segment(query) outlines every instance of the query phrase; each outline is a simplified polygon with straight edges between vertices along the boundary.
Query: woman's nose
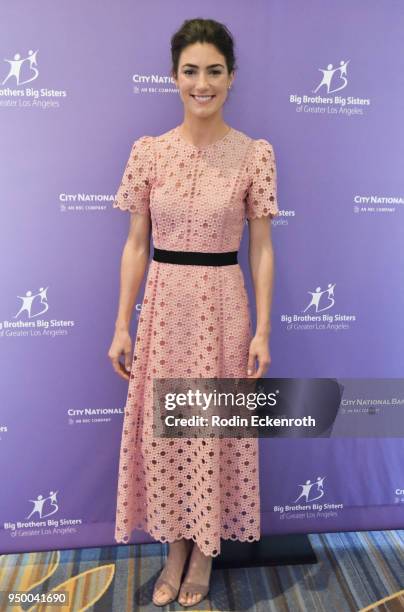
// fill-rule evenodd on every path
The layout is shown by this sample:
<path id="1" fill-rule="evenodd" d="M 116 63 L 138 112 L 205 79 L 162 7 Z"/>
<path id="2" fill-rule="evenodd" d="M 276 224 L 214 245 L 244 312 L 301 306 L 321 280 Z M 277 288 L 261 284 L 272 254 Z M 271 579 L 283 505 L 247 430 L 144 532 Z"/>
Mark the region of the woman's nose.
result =
<path id="1" fill-rule="evenodd" d="M 205 74 L 204 73 L 200 73 L 197 80 L 197 86 L 201 88 L 203 88 L 207 83 L 208 82 Z"/>

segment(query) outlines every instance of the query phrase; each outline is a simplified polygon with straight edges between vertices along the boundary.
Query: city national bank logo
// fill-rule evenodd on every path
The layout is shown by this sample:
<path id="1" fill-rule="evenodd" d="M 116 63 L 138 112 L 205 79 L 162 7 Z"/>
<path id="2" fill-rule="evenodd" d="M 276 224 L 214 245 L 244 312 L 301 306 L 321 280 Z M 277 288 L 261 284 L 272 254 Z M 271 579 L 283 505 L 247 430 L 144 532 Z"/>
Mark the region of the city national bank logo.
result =
<path id="1" fill-rule="evenodd" d="M 309 91 L 301 93 L 289 93 L 289 102 L 295 106 L 295 111 L 299 113 L 340 115 L 352 116 L 357 115 L 363 116 L 366 108 L 370 106 L 371 102 L 369 98 L 355 95 L 345 95 L 338 93 L 349 88 L 348 65 L 351 59 L 341 59 L 335 63 L 330 62 L 325 65 L 316 68 L 321 74 L 319 80 L 313 83 Z"/>
<path id="2" fill-rule="evenodd" d="M 284 323 L 287 331 L 339 331 L 351 329 L 351 322 L 356 321 L 356 315 L 337 312 L 329 312 L 334 308 L 336 303 L 335 294 L 336 283 L 328 283 L 326 288 L 318 286 L 314 289 L 308 290 L 309 298 L 304 307 L 299 313 L 295 312 L 280 315 L 280 323 Z"/>
<path id="3" fill-rule="evenodd" d="M 173 77 L 171 75 L 151 74 L 144 74 L 137 72 L 132 75 L 131 79 L 133 88 L 133 93 L 137 95 L 162 94 L 177 94 L 178 96 L 179 91 L 175 84 Z"/>
<path id="4" fill-rule="evenodd" d="M 49 311 L 48 294 L 49 285 L 46 287 L 40 287 L 37 291 L 28 290 L 17 296 L 18 302 L 16 313 L 9 319 L 0 320 L 0 338 L 9 337 L 23 337 L 44 336 L 53 337 L 62 335 L 66 336 L 75 325 L 75 321 L 42 316 Z"/>
<path id="5" fill-rule="evenodd" d="M 364 194 L 353 194 L 353 212 L 356 214 L 366 213 L 375 214 L 382 214 L 380 213 L 391 214 L 403 209 L 404 201 L 404 195 L 379 195 L 374 194 L 370 195 Z"/>
<path id="6" fill-rule="evenodd" d="M 0 107 L 27 108 L 32 108 L 37 107 L 43 109 L 60 107 L 60 99 L 67 96 L 66 90 L 62 90 L 46 87 L 35 88 L 30 84 L 38 79 L 39 75 L 38 60 L 38 56 L 39 48 L 34 51 L 31 48 L 25 55 L 17 52 L 10 57 L 3 58 L 3 62 L 7 65 L 7 69 L 0 72 Z"/>
<path id="7" fill-rule="evenodd" d="M 400 486 L 394 489 L 394 503 L 400 504 L 404 504 L 404 487 Z"/>
<path id="8" fill-rule="evenodd" d="M 28 500 L 32 505 L 29 512 L 23 521 L 8 521 L 3 524 L 4 529 L 12 537 L 25 537 L 29 536 L 58 535 L 63 536 L 77 533 L 77 527 L 83 523 L 82 519 L 67 519 L 63 517 L 55 518 L 49 518 L 59 512 L 59 504 L 57 499 L 58 491 L 51 490 L 47 496 L 39 494 L 33 499 Z"/>
<path id="9" fill-rule="evenodd" d="M 284 506 L 278 505 L 273 507 L 273 511 L 278 514 L 280 519 L 293 519 L 297 520 L 306 519 L 332 519 L 337 517 L 339 513 L 345 506 L 341 503 L 333 503 L 322 500 L 325 496 L 324 483 L 326 476 L 318 476 L 314 479 L 308 479 L 303 483 L 297 484 L 297 495 L 290 505 L 286 504 Z"/>

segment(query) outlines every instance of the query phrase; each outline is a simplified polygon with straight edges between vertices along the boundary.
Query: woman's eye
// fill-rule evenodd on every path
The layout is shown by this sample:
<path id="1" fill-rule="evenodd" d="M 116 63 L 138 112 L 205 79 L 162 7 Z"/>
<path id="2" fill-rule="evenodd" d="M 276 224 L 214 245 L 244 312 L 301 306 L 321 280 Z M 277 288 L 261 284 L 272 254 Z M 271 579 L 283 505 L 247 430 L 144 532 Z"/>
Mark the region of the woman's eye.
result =
<path id="1" fill-rule="evenodd" d="M 213 70 L 209 73 L 212 74 L 218 75 L 222 73 L 221 72 L 220 70 Z M 186 69 L 188 70 L 184 70 L 184 74 L 192 74 L 195 72 L 191 69 Z"/>

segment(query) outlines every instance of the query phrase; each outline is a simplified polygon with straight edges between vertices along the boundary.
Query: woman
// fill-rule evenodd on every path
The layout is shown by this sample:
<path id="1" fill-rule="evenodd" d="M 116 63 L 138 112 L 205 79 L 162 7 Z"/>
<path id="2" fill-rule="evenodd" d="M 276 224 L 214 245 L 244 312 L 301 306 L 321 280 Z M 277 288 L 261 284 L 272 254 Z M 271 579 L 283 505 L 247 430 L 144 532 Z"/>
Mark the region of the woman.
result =
<path id="1" fill-rule="evenodd" d="M 275 159 L 272 145 L 264 139 L 255 140 L 224 123 L 222 109 L 234 79 L 235 63 L 232 36 L 224 25 L 212 20 L 196 19 L 186 21 L 171 40 L 172 75 L 185 108 L 182 124 L 157 137 L 143 136 L 134 142 L 113 207 L 132 212 L 129 233 L 122 255 L 120 299 L 115 334 L 108 354 L 116 373 L 129 381 L 121 445 L 115 541 L 128 542 L 133 529 L 144 529 L 158 541 L 171 543 L 166 564 L 155 585 L 152 602 L 163 606 L 176 598 L 184 606 L 194 605 L 206 596 L 209 586 L 212 558 L 220 553 L 220 538 L 247 541 L 260 539 L 260 507 L 257 439 L 173 439 L 153 436 L 153 378 L 205 378 L 262 377 L 270 363 L 269 342 L 273 273 L 273 254 L 269 219 L 277 213 Z M 253 336 L 244 277 L 236 258 L 246 217 L 249 222 L 249 258 L 257 303 L 257 327 Z M 129 326 L 133 305 L 149 261 L 149 238 L 153 231 L 154 255 L 149 265 L 132 364 Z M 181 586 L 181 582 L 189 554 L 188 569 Z M 125 367 L 118 359 L 124 353 Z"/>

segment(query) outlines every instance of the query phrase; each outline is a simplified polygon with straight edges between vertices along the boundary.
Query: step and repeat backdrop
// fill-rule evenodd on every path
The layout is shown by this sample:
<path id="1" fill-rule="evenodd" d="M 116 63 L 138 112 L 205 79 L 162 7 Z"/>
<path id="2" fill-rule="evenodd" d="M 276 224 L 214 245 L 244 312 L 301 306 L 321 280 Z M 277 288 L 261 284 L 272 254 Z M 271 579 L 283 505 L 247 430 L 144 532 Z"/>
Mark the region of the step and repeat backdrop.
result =
<path id="1" fill-rule="evenodd" d="M 183 122 L 183 106 L 170 73 L 170 38 L 186 18 L 213 18 L 226 24 L 235 37 L 238 71 L 224 109 L 225 122 L 255 138 L 265 138 L 273 144 L 277 162 L 279 215 L 271 222 L 276 261 L 270 345 L 272 361 L 267 377 L 331 380 L 344 390 L 329 435 L 321 437 L 276 437 L 260 439 L 260 467 L 263 534 L 404 528 L 404 326 L 403 322 L 404 212 L 403 42 L 404 4 L 394 0 L 343 0 L 336 6 L 316 0 L 303 4 L 289 0 L 221 1 L 78 1 L 29 3 L 19 1 L 0 7 L 1 234 L 0 249 L 2 268 L 0 327 L 1 378 L 0 441 L 2 488 L 0 507 L 0 553 L 113 544 L 119 450 L 127 384 L 114 373 L 107 355 L 113 334 L 118 302 L 120 259 L 129 224 L 129 214 L 111 207 L 133 142 L 139 136 L 160 134 Z M 255 320 L 255 304 L 247 257 L 248 227 L 246 222 L 240 257 Z M 134 339 L 144 287 L 138 297 L 130 331 Z M 134 531 L 132 542 L 153 541 L 146 533 Z"/>

